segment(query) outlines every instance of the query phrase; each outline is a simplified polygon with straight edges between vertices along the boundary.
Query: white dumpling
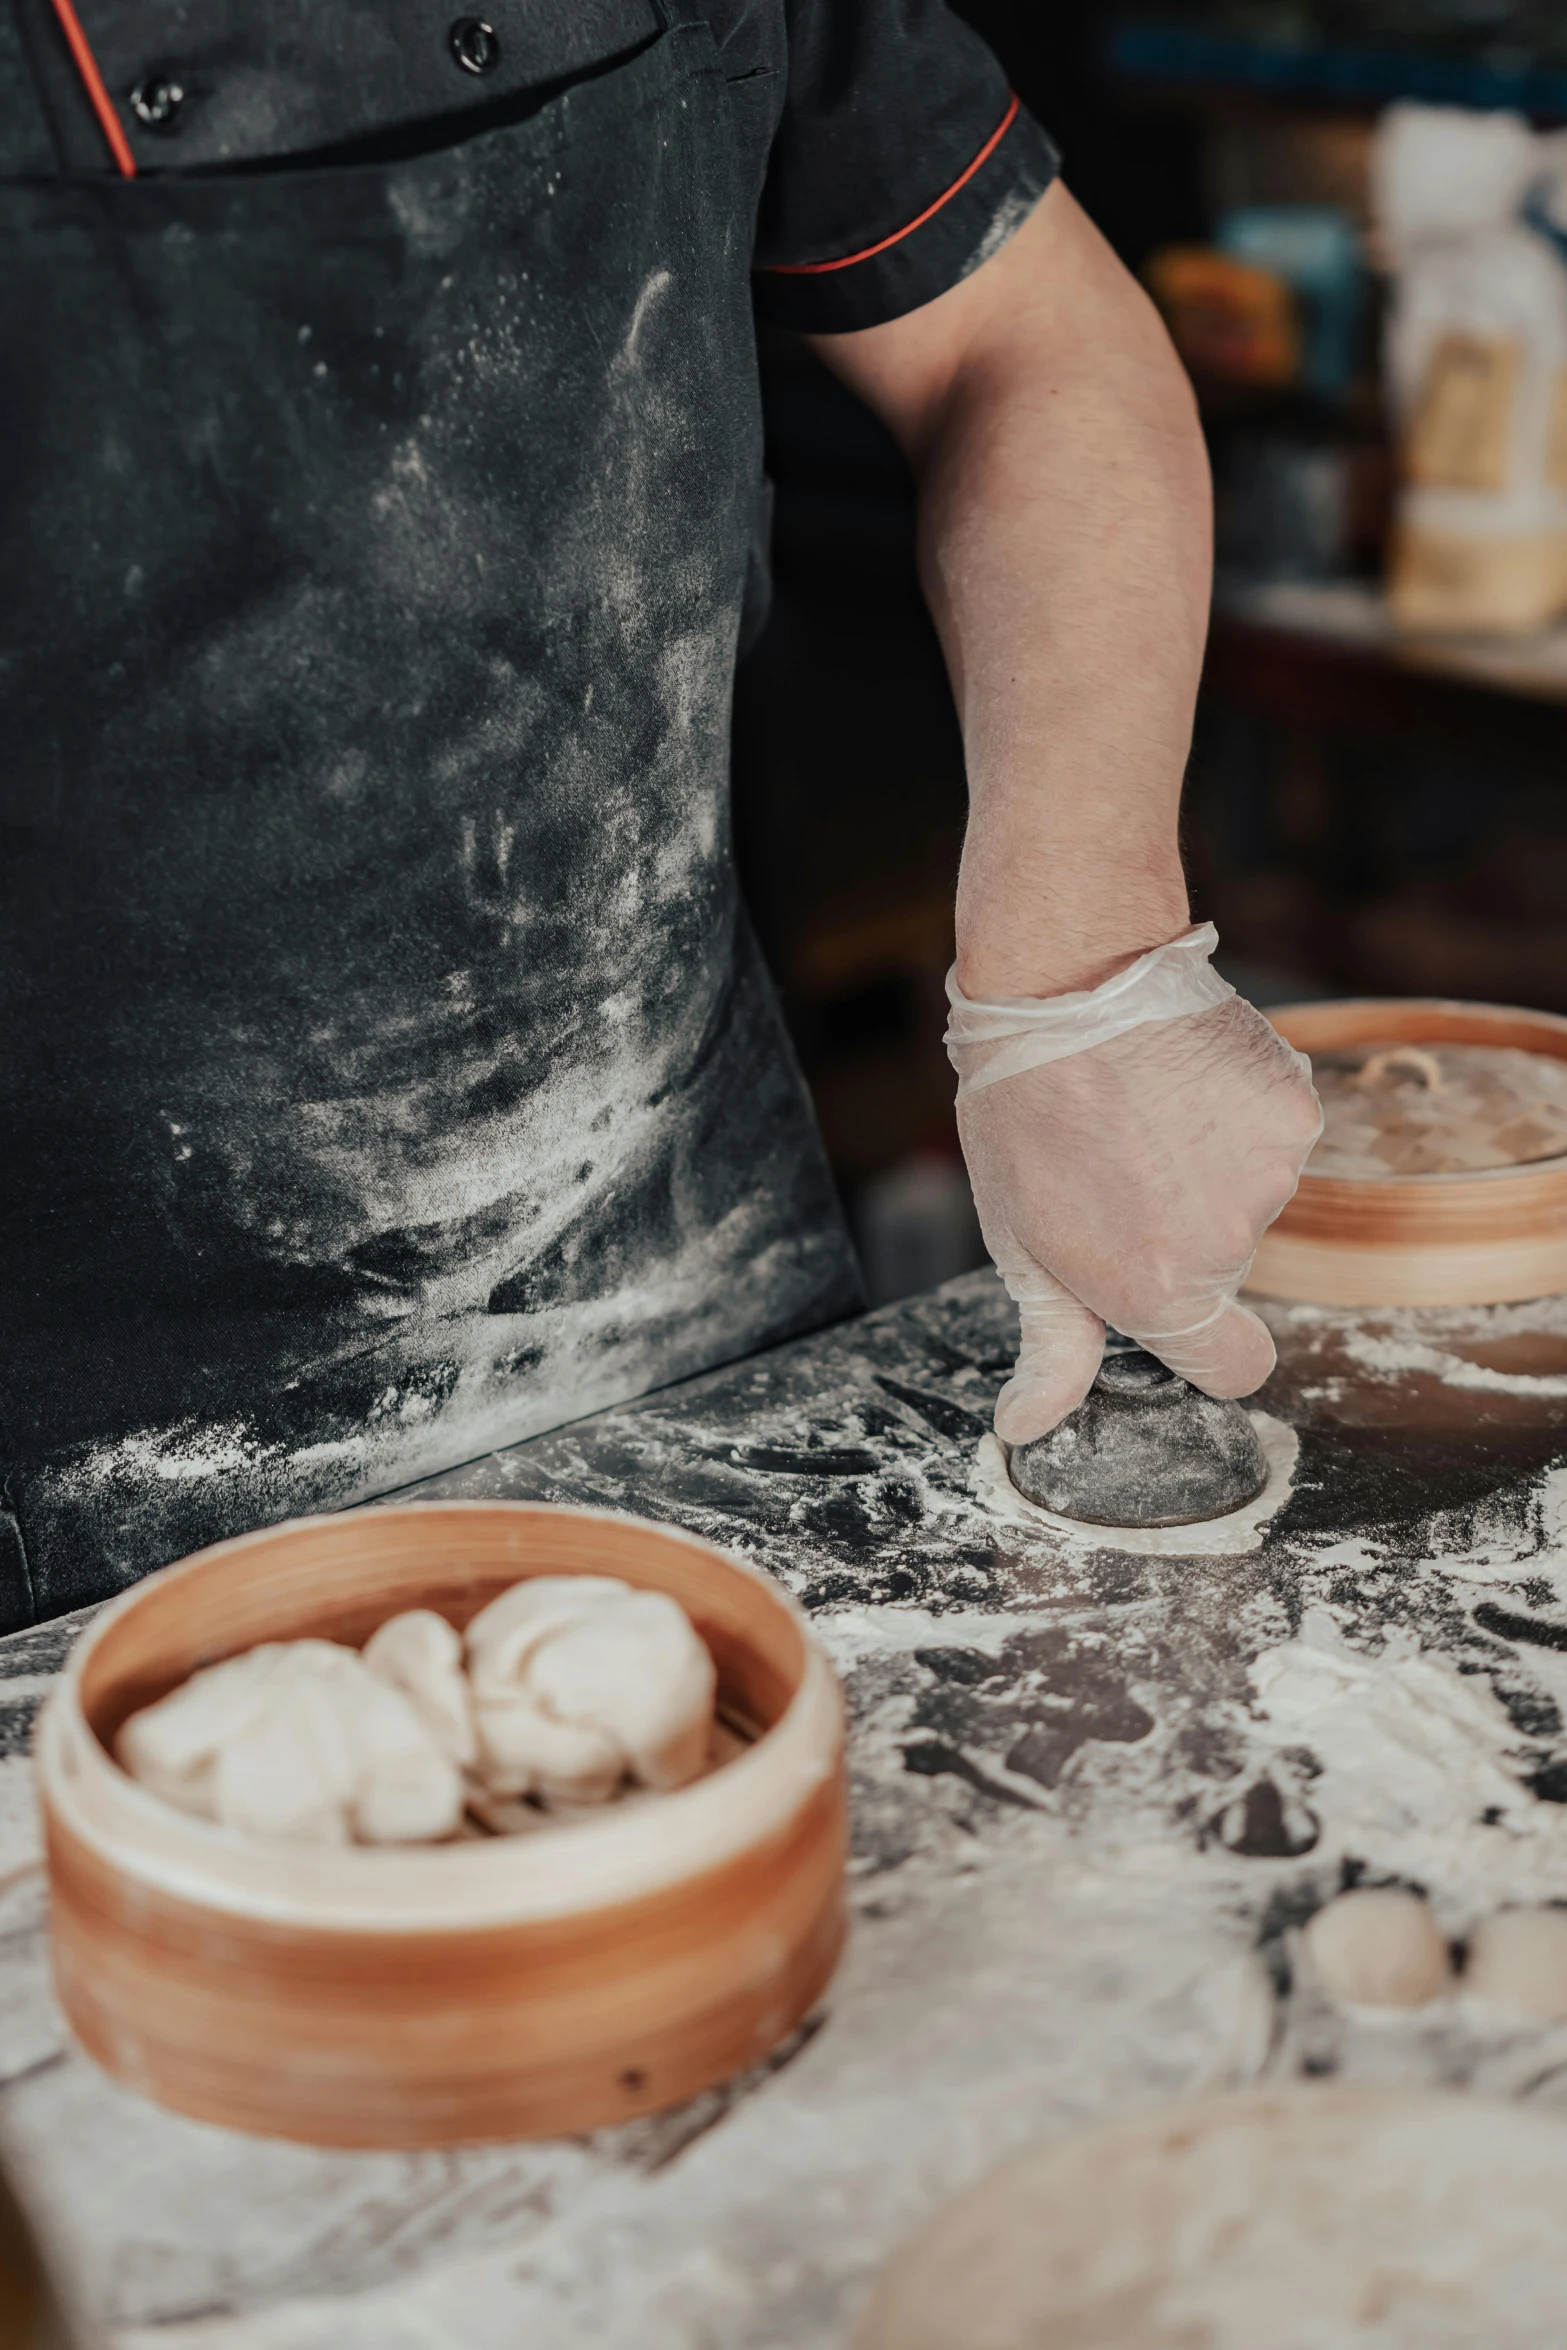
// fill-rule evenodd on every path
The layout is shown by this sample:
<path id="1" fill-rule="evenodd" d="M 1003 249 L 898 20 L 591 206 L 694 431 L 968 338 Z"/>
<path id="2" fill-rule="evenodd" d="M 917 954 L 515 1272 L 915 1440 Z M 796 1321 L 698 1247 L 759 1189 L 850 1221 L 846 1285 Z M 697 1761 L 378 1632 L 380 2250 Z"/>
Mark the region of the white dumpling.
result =
<path id="1" fill-rule="evenodd" d="M 478 1756 L 470 1689 L 463 1671 L 461 1636 L 435 1611 L 420 1609 L 401 1613 L 381 1625 L 366 1644 L 361 1656 L 370 1671 L 406 1695 L 442 1752 L 460 1767 L 472 1767 Z"/>
<path id="2" fill-rule="evenodd" d="M 502 1806 L 509 1821 L 527 1796 L 564 1814 L 605 1804 L 633 1778 L 647 1790 L 672 1790 L 701 1775 L 713 1758 L 715 1667 L 705 1645 L 676 1601 L 608 1577 L 564 1576 L 529 1580 L 504 1593 L 471 1622 L 464 1642 L 434 1610 L 410 1610 L 383 1623 L 362 1652 L 322 1640 L 267 1644 L 202 1672 L 122 1726 L 115 1752 L 129 1773 L 173 1805 L 258 1837 L 331 1844 L 435 1841 L 460 1832 L 464 1806 Z"/>
<path id="3" fill-rule="evenodd" d="M 699 1775 L 706 1760 L 717 1682 L 712 1656 L 678 1603 L 664 1593 L 637 1591 L 565 1628 L 541 1645 L 531 1661 L 528 1684 L 542 1706 L 560 1721 L 598 1727 L 616 1738 L 633 1776 L 645 1786 L 662 1790 L 678 1788 Z"/>
<path id="4" fill-rule="evenodd" d="M 699 1775 L 706 1764 L 717 1680 L 710 1653 L 675 1600 L 606 1578 L 548 1578 L 516 1587 L 475 1618 L 467 1634 L 480 1744 L 480 1778 L 493 1793 L 532 1795 L 562 1806 L 608 1801 L 628 1774 L 650 1787 L 672 1790 Z"/>
<path id="5" fill-rule="evenodd" d="M 352 1684 L 348 1721 L 364 1762 L 350 1810 L 351 1825 L 358 1840 L 373 1843 L 439 1840 L 453 1831 L 461 1816 L 463 1800 L 462 1773 L 453 1758 L 446 1754 L 410 1699 L 364 1668 Z"/>
<path id="6" fill-rule="evenodd" d="M 344 1715 L 341 1691 L 322 1678 L 292 1674 L 275 1681 L 273 1701 L 241 1731 L 220 1746 L 215 1765 L 216 1816 L 224 1825 L 270 1839 L 346 1845 L 351 1839 L 348 1814 L 362 1774 L 363 1757 Z"/>
<path id="7" fill-rule="evenodd" d="M 173 1785 L 189 1797 L 184 1806 L 230 1827 L 262 1837 L 319 1843 L 429 1841 L 453 1833 L 462 1815 L 462 1772 L 437 1743 L 407 1695 L 369 1670 L 357 1652 L 330 1642 L 277 1644 L 231 1662 L 251 1668 L 243 1674 L 214 1667 L 125 1725 L 116 1752 L 131 1774 L 161 1794 Z M 164 1723 L 148 1722 L 163 1706 L 171 1709 Z"/>
<path id="8" fill-rule="evenodd" d="M 531 1578 L 502 1594 L 469 1623 L 466 1640 L 478 1731 L 480 1776 L 492 1794 L 515 1797 L 534 1793 L 544 1799 L 587 1805 L 608 1801 L 625 1775 L 627 1757 L 616 1739 L 591 1723 L 566 1724 L 539 1705 L 530 1687 L 532 1662 L 542 1646 L 563 1630 L 626 1598 L 630 1587 L 615 1578 L 585 1576 Z"/>
<path id="9" fill-rule="evenodd" d="M 509 1696 L 517 1688 L 532 1653 L 558 1630 L 628 1595 L 630 1587 L 616 1578 L 585 1576 L 536 1577 L 512 1587 L 474 1617 L 467 1628 L 466 1643 L 473 1689 L 477 1698 Z"/>
<path id="10" fill-rule="evenodd" d="M 583 1805 L 608 1801 L 626 1772 L 627 1756 L 615 1738 L 592 1724 L 565 1724 L 542 1708 L 528 1689 L 518 1687 L 502 1697 L 481 1698 L 477 1707 L 480 1775 L 489 1791 L 503 1795 L 537 1794 Z"/>
<path id="11" fill-rule="evenodd" d="M 289 1650 L 289 1644 L 268 1643 L 198 1671 L 160 1700 L 129 1717 L 115 1739 L 115 1757 L 133 1778 L 180 1808 L 211 1819 L 217 1817 L 213 1780 L 214 1761 L 224 1740 L 242 1732 L 255 1717 Z"/>

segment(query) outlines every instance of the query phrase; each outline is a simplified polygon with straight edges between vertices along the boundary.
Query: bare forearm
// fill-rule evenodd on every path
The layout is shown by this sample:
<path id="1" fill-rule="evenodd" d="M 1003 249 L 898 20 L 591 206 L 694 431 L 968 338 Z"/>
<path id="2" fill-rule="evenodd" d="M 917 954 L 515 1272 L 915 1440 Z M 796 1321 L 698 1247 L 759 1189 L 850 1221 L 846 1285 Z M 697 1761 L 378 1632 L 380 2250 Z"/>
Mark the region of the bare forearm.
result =
<path id="1" fill-rule="evenodd" d="M 959 982 L 972 994 L 1027 995 L 1095 984 L 1128 955 L 1175 934 L 1187 917 L 1177 838 L 1179 805 L 1207 619 L 1211 533 L 1206 466 L 1185 386 L 1152 332 L 1106 351 L 1059 350 L 1023 330 L 999 353 L 960 373 L 921 469 L 921 557 L 926 590 L 947 654 L 964 730 L 972 814 L 958 897 Z"/>
<path id="2" fill-rule="evenodd" d="M 1189 388 L 1154 314 L 1063 190 L 1056 190 L 1001 256 L 927 312 L 852 340 L 875 349 L 827 354 L 898 432 L 919 474 L 922 576 L 948 660 L 963 726 L 972 810 L 958 897 L 958 979 L 970 994 L 1043 994 L 1093 985 L 1142 949 L 1177 932 L 1188 917 L 1177 839 L 1179 801 L 1207 621 L 1211 534 L 1207 467 Z M 984 290 L 986 306 L 957 334 L 942 313 Z"/>
<path id="3" fill-rule="evenodd" d="M 824 356 L 897 434 L 920 478 L 922 568 L 962 714 L 972 805 L 958 903 L 958 979 L 970 995 L 1047 995 L 1091 987 L 1186 925 L 1177 815 L 1209 608 L 1211 520 L 1207 468 L 1190 392 L 1154 314 L 1063 188 L 1055 187 L 1008 245 L 940 299 L 883 326 L 819 343 Z M 1260 1014 L 1234 996 L 1199 1014 L 1157 1022 L 975 1088 L 958 1101 L 958 1124 L 987 1246 L 1021 1313 L 1019 1366 L 997 1400 L 997 1432 L 1025 1444 L 1059 1423 L 1086 1394 L 1111 1320 L 1213 1396 L 1241 1396 L 1262 1384 L 1275 1358 L 1268 1329 L 1236 1299 L 1258 1237 L 1288 1198 L 1320 1124 L 1308 1077 Z"/>

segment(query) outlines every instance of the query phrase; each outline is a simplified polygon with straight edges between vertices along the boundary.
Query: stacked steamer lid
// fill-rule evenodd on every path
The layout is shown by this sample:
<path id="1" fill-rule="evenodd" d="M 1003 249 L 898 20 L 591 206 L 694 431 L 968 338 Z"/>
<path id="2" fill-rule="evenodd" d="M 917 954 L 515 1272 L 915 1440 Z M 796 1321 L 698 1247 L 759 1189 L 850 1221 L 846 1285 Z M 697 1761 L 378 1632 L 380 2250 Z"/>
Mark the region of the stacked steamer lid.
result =
<path id="1" fill-rule="evenodd" d="M 1310 1057 L 1325 1110 L 1325 1129 L 1293 1199 L 1260 1247 L 1247 1286 L 1266 1296 L 1348 1306 L 1455 1305 L 1515 1301 L 1567 1291 L 1567 1019 L 1506 1007 L 1417 999 L 1308 1004 L 1270 1014 L 1286 1039 Z"/>

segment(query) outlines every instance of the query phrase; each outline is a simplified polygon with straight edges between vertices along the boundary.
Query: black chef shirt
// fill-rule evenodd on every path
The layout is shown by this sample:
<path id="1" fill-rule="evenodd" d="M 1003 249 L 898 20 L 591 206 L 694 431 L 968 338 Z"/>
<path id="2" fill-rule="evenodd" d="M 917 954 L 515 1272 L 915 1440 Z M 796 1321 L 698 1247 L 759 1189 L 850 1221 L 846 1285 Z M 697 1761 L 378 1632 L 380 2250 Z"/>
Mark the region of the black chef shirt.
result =
<path id="1" fill-rule="evenodd" d="M 31 67 L 55 152 L 40 151 L 34 109 L 0 109 L 0 171 L 231 171 L 341 161 L 444 145 L 541 102 L 657 37 L 662 0 L 478 0 L 474 15 L 446 0 L 0 0 L 0 68 Z M 709 21 L 730 87 L 747 204 L 755 204 L 754 280 L 762 313 L 801 331 L 840 332 L 892 319 L 931 300 L 975 268 L 1031 210 L 1058 168 L 1051 142 L 1017 103 L 988 48 L 938 0 L 690 0 Z"/>

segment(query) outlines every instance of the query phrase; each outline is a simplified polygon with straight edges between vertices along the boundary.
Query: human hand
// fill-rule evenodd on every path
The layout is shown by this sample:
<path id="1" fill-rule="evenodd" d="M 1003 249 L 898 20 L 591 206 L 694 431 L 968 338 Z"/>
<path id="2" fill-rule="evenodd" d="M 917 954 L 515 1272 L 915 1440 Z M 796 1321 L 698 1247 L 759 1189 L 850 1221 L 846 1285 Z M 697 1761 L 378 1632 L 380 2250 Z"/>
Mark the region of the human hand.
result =
<path id="1" fill-rule="evenodd" d="M 1191 1016 L 1160 1019 L 960 1096 L 959 1127 L 986 1245 L 1021 1313 L 1022 1333 L 1017 1366 L 996 1404 L 996 1431 L 1014 1445 L 1045 1434 L 1081 1402 L 1099 1369 L 1106 1320 L 1210 1395 L 1241 1397 L 1263 1384 L 1276 1361 L 1272 1338 L 1258 1317 L 1234 1302 L 1263 1233 L 1291 1197 L 1322 1122 L 1306 1065 L 1250 1004 L 1233 995 Z"/>

